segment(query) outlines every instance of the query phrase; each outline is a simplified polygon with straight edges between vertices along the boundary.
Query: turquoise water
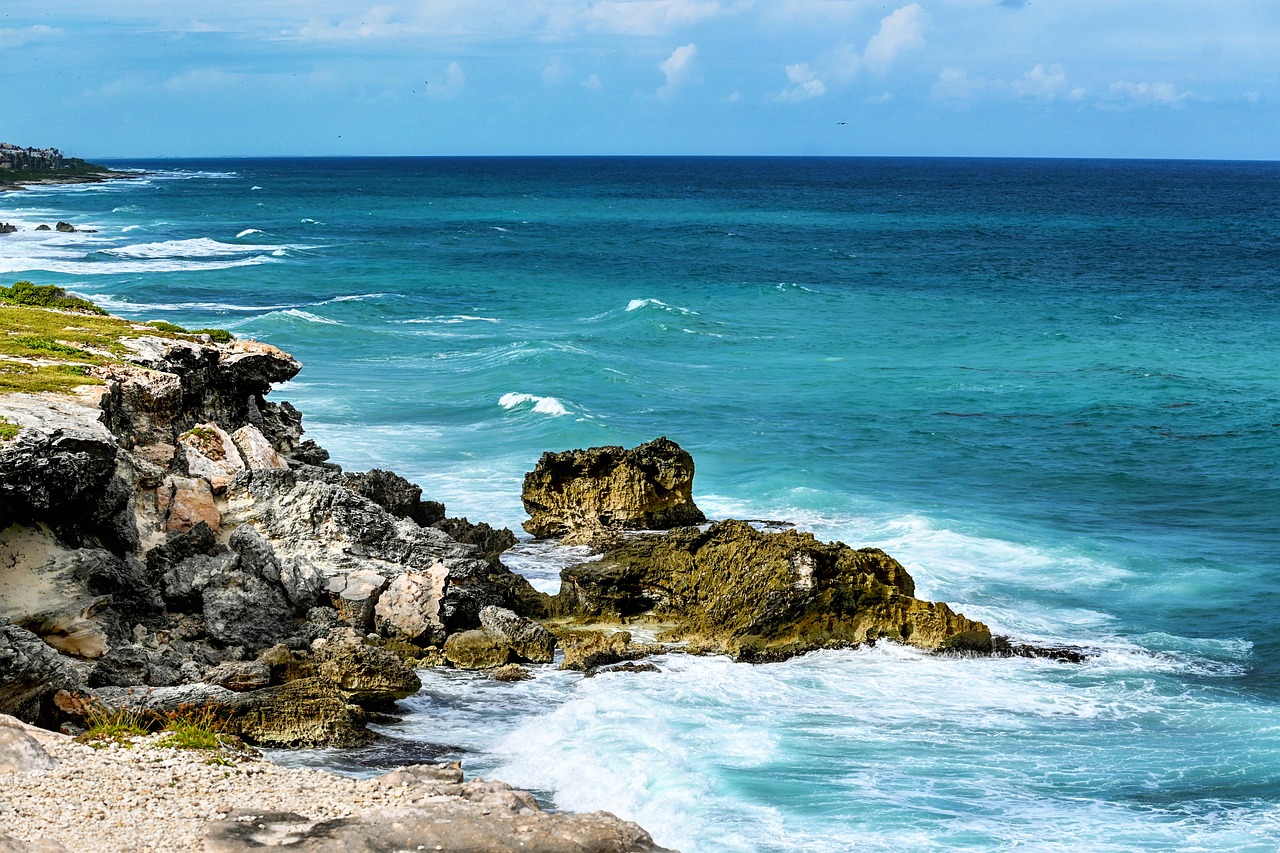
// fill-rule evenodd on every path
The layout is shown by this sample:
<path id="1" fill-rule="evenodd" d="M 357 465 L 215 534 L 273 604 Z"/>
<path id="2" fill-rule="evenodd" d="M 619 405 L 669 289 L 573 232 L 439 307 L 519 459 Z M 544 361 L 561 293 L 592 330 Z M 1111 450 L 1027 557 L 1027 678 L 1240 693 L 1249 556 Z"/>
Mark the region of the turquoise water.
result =
<path id="1" fill-rule="evenodd" d="M 520 479 L 543 451 L 606 443 L 631 445 L 665 433 L 695 454 L 697 500 L 709 514 L 788 519 L 827 538 L 884 547 L 910 567 L 920 591 L 1017 637 L 1088 645 L 1099 654 L 1082 666 L 1023 660 L 945 661 L 889 645 L 748 668 L 717 659 L 661 659 L 662 675 L 582 677 L 548 670 L 521 686 L 432 673 L 397 735 L 449 746 L 470 769 L 533 788 L 562 808 L 606 808 L 642 822 L 662 844 L 693 850 L 1273 850 L 1280 846 L 1280 649 L 1274 605 L 1280 578 L 1280 165 L 1275 164 L 1061 161 L 606 159 L 252 160 L 115 164 L 153 170 L 141 180 L 0 195 L 0 220 L 30 225 L 62 219 L 99 232 L 0 237 L 0 279 L 58 283 L 127 316 L 230 329 L 281 345 L 306 364 L 298 380 L 275 393 L 305 411 L 307 430 L 347 468 L 393 467 L 459 514 L 518 527 Z"/>

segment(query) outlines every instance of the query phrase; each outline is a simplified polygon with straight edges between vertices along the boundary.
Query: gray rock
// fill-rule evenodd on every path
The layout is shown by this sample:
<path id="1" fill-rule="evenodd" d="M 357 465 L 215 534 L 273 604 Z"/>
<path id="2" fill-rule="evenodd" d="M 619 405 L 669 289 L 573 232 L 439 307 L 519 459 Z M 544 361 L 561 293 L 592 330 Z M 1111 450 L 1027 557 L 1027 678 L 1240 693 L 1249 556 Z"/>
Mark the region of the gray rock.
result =
<path id="1" fill-rule="evenodd" d="M 207 636 L 226 645 L 240 645 L 252 649 L 265 648 L 296 632 L 297 625 L 293 615 L 293 609 L 279 586 L 242 571 L 236 570 L 218 574 L 203 590 L 203 612 Z"/>
<path id="2" fill-rule="evenodd" d="M 425 793 L 422 801 L 410 807 L 380 810 L 357 819 L 314 821 L 293 813 L 234 810 L 223 820 L 212 823 L 206 841 L 206 853 L 238 853 L 277 845 L 299 853 L 385 853 L 397 850 L 446 850 L 455 853 L 664 853 L 643 829 L 603 811 L 582 815 L 541 812 L 524 792 L 516 792 L 500 783 L 481 783 L 496 787 L 484 796 L 477 791 L 472 802 L 451 790 L 464 786 L 446 786 L 430 800 Z"/>
<path id="3" fill-rule="evenodd" d="M 207 671 L 203 677 L 205 682 L 226 688 L 236 692 L 244 692 L 268 686 L 271 680 L 272 672 L 270 664 L 260 660 L 252 661 L 229 661 L 221 663 Z"/>
<path id="4" fill-rule="evenodd" d="M 58 767 L 58 761 L 51 756 L 36 739 L 19 728 L 0 725 L 0 774 L 9 773 L 45 773 Z"/>

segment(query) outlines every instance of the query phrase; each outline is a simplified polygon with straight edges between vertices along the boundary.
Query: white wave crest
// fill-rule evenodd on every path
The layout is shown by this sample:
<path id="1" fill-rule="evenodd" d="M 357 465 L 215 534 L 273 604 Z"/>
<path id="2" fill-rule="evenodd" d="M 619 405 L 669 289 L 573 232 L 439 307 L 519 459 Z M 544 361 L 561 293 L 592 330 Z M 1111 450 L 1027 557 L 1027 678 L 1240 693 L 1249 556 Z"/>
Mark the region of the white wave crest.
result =
<path id="1" fill-rule="evenodd" d="M 257 265 L 272 262 L 270 257 L 262 257 L 217 261 L 196 261 L 169 259 L 123 261 L 112 263 L 95 263 L 80 261 L 55 260 L 44 258 L 19 257 L 0 260 L 0 273 L 40 271 L 73 275 L 95 275 L 184 272 L 227 269 Z"/>
<path id="2" fill-rule="evenodd" d="M 252 228 L 248 228 L 241 231 L 235 235 L 237 239 L 242 238 L 249 235 L 259 233 L 263 233 L 260 229 Z"/>
<path id="3" fill-rule="evenodd" d="M 686 308 L 678 306 L 674 306 L 657 299 L 632 299 L 628 304 L 625 310 L 628 312 L 639 310 L 645 308 L 655 308 L 669 312 L 684 315 L 698 315 L 699 312 Z"/>
<path id="4" fill-rule="evenodd" d="M 469 315 L 453 315 L 449 316 L 442 316 L 404 320 L 400 322 L 407 324 L 440 324 L 449 325 L 460 324 L 466 322 L 475 322 L 500 323 L 500 319 L 488 317 Z"/>
<path id="5" fill-rule="evenodd" d="M 366 294 L 342 295 L 316 303 L 317 305 L 353 301 L 361 301 L 385 297 L 387 293 L 370 293 Z"/>
<path id="6" fill-rule="evenodd" d="M 309 312 L 294 308 L 290 308 L 280 312 L 283 315 L 292 317 L 315 323 L 330 325 L 342 325 L 339 321 L 317 315 Z"/>
<path id="7" fill-rule="evenodd" d="M 558 400 L 553 397 L 545 397 L 524 393 L 510 392 L 503 395 L 499 400 L 499 404 L 505 409 L 510 410 L 527 403 L 533 403 L 532 411 L 557 417 L 569 414 L 569 410 Z"/>
<path id="8" fill-rule="evenodd" d="M 179 258 L 224 257 L 256 252 L 269 252 L 281 248 L 273 245 L 228 244 L 207 238 L 191 238 L 179 240 L 137 244 L 108 250 L 104 250 L 104 254 L 126 258 L 154 259 Z"/>

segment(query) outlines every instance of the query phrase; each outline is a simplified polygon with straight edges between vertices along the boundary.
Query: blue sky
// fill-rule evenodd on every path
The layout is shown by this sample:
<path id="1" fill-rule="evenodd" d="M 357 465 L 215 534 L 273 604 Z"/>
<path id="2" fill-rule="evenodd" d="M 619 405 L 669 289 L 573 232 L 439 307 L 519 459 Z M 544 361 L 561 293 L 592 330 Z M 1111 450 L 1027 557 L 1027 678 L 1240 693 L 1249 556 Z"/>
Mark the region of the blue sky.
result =
<path id="1" fill-rule="evenodd" d="M 0 141 L 55 147 L 85 157 L 407 154 L 740 154 L 1157 157 L 1280 159 L 1280 4 L 1275 0 L 699 0 L 398 0 L 370 3 L 323 0 L 241 0 L 146 2 L 135 0 L 5 0 L 0 5 Z"/>

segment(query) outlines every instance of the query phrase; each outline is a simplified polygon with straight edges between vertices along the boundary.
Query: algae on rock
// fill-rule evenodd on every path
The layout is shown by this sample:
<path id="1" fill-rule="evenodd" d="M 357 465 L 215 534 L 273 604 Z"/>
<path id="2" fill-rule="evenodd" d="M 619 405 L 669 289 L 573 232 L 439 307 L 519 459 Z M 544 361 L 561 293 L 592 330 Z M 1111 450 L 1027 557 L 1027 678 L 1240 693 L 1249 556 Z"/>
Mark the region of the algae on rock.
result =
<path id="1" fill-rule="evenodd" d="M 820 648 L 849 646 L 885 638 L 925 649 L 992 651 L 991 633 L 985 625 L 953 612 L 946 604 L 915 599 L 913 581 L 900 563 L 876 548 L 853 549 L 842 543 L 823 543 L 807 532 L 761 532 L 742 520 L 715 523 L 709 529 L 685 528 L 665 534 L 629 537 L 595 562 L 582 563 L 562 571 L 562 588 L 551 604 L 559 615 L 623 621 L 643 615 L 676 625 L 660 639 L 687 640 L 693 645 L 748 660 L 778 659 Z"/>

